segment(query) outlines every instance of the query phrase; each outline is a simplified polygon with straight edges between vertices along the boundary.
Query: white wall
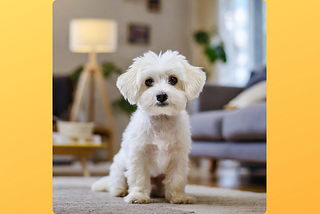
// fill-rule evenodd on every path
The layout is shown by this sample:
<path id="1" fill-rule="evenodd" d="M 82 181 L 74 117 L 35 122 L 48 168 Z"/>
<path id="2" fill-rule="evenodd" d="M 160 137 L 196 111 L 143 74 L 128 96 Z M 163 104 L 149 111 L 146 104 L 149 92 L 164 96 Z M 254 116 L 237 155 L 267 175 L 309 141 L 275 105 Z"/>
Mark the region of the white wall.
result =
<path id="1" fill-rule="evenodd" d="M 218 0 L 195 0 L 191 2 L 191 11 L 192 15 L 191 25 L 191 29 L 193 33 L 199 30 L 210 31 L 214 29 L 214 28 L 218 29 L 217 25 L 218 21 Z M 208 59 L 206 57 L 203 53 L 204 51 L 202 47 L 198 44 L 192 41 L 191 46 L 191 58 L 193 63 L 198 66 L 204 67 L 208 71 L 212 72 L 207 80 L 210 82 L 217 83 L 218 77 L 218 72 L 216 63 L 213 65 L 209 63 Z"/>
<path id="2" fill-rule="evenodd" d="M 191 55 L 190 50 L 190 41 L 192 38 L 192 33 L 190 30 L 190 0 L 162 0 L 162 11 L 159 13 L 152 13 L 146 10 L 146 0 L 56 0 L 53 5 L 53 27 L 54 31 L 53 36 L 53 41 L 54 55 L 53 66 L 54 75 L 64 75 L 68 74 L 77 66 L 87 62 L 87 54 L 75 53 L 71 53 L 68 48 L 68 33 L 69 21 L 74 18 L 107 18 L 116 20 L 118 23 L 118 50 L 114 53 L 98 54 L 98 61 L 112 61 L 125 70 L 131 63 L 132 58 L 140 55 L 147 50 L 157 51 L 170 49 L 177 50 L 183 54 L 189 59 Z M 140 23 L 149 25 L 151 28 L 151 42 L 149 46 L 137 45 L 132 45 L 127 42 L 128 32 L 128 23 Z"/>

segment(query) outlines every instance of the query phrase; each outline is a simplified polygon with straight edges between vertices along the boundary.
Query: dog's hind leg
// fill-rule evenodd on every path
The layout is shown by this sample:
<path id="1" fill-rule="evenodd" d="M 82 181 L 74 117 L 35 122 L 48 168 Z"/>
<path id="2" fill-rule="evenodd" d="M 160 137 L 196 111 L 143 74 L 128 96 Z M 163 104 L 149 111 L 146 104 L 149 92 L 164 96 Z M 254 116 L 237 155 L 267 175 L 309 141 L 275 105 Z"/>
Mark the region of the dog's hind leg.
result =
<path id="1" fill-rule="evenodd" d="M 119 197 L 123 197 L 127 195 L 128 193 L 128 186 L 125 174 L 126 169 L 125 164 L 126 159 L 125 158 L 124 153 L 121 148 L 118 154 L 114 156 L 113 162 L 110 168 L 110 176 L 109 180 L 110 186 L 110 194 L 113 196 Z"/>

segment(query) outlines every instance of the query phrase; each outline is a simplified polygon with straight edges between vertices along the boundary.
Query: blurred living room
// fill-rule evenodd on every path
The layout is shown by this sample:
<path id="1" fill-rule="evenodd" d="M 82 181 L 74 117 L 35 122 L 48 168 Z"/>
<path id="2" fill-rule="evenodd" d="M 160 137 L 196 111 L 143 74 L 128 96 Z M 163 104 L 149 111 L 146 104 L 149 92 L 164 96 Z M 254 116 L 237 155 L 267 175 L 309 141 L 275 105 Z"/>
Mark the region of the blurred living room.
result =
<path id="1" fill-rule="evenodd" d="M 92 183 L 102 177 L 108 175 L 113 157 L 119 150 L 123 132 L 130 121 L 130 116 L 136 109 L 136 105 L 131 105 L 123 97 L 116 86 L 117 77 L 126 71 L 131 64 L 133 59 L 150 50 L 158 54 L 170 50 L 177 51 L 186 57 L 191 65 L 202 67 L 207 77 L 206 83 L 198 98 L 188 101 L 187 110 L 189 114 L 192 137 L 192 148 L 190 154 L 188 184 L 205 186 L 228 191 L 235 190 L 234 194 L 241 194 L 239 190 L 252 193 L 253 195 L 242 194 L 249 200 L 238 201 L 234 198 L 228 198 L 240 207 L 232 206 L 238 213 L 247 212 L 265 213 L 266 175 L 266 3 L 262 0 L 56 0 L 53 4 L 53 161 L 54 207 L 55 213 L 100 213 L 98 209 L 82 212 L 79 207 L 71 211 L 67 209 L 71 202 L 66 203 L 68 197 L 80 197 L 74 203 L 81 201 L 80 193 L 69 186 L 81 186 L 80 182 L 85 180 L 88 194 L 97 197 L 89 188 Z M 94 50 L 80 43 L 91 40 L 100 47 Z M 213 204 L 207 199 L 202 204 Z M 221 205 L 225 212 L 232 213 Z M 227 196 L 228 192 L 224 192 L 222 198 Z M 116 200 L 109 203 L 121 203 Z M 254 197 L 257 201 L 249 201 Z M 69 182 L 67 188 L 64 182 Z"/>

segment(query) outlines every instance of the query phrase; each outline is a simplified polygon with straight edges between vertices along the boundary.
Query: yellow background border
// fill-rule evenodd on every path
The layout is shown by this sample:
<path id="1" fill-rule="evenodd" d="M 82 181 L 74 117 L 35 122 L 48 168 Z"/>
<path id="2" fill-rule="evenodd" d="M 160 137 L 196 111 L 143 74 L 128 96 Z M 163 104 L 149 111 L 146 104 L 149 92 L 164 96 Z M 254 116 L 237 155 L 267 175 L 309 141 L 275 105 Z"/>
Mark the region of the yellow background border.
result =
<path id="1" fill-rule="evenodd" d="M 320 138 L 319 133 L 319 111 L 320 107 L 319 94 L 320 89 L 319 54 L 319 39 L 320 1 L 314 0 L 305 1 L 273 0 L 267 0 L 267 52 L 268 74 L 268 108 L 267 112 L 268 122 L 268 150 L 267 213 L 318 213 L 320 184 L 319 165 Z M 51 151 L 52 64 L 52 0 L 12 0 L 0 2 L 1 31 L 0 36 L 1 63 L 0 90 L 0 137 L 1 147 L 0 151 L 1 181 L 1 213 L 52 213 L 52 162 Z"/>

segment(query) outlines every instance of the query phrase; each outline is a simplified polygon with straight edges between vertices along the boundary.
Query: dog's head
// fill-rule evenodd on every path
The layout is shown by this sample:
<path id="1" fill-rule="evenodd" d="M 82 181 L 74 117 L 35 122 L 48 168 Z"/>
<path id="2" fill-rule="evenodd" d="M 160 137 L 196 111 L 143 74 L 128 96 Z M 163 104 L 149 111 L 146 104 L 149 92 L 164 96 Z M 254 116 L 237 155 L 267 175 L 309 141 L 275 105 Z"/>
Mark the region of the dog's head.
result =
<path id="1" fill-rule="evenodd" d="M 118 77 L 117 85 L 122 95 L 132 104 L 136 104 L 149 114 L 152 115 L 174 115 L 185 108 L 187 101 L 196 98 L 202 90 L 206 80 L 206 76 L 201 68 L 190 65 L 184 56 L 175 51 L 169 50 L 163 54 L 156 55 L 154 52 L 149 51 L 142 56 L 134 59 L 132 64 L 127 71 L 127 72 Z"/>

